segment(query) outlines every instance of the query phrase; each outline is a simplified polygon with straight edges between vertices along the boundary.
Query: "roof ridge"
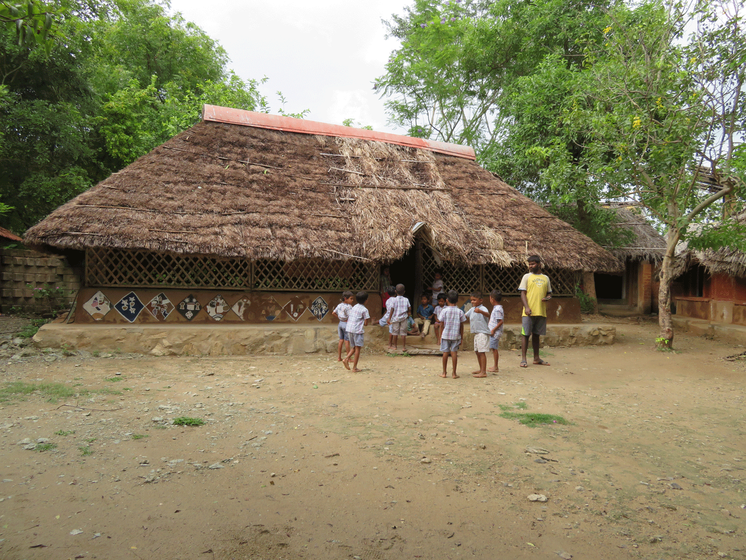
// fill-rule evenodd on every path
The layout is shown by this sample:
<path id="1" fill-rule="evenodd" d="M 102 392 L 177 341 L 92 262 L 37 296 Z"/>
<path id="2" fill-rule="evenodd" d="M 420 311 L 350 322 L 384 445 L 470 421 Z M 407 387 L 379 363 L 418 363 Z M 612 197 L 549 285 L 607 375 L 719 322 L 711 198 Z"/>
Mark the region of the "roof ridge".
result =
<path id="1" fill-rule="evenodd" d="M 461 145 L 389 133 L 380 132 L 289 117 L 205 104 L 202 113 L 204 122 L 215 122 L 305 134 L 352 138 L 370 141 L 376 141 L 408 147 L 427 150 L 471 160 L 477 160 L 473 148 Z"/>

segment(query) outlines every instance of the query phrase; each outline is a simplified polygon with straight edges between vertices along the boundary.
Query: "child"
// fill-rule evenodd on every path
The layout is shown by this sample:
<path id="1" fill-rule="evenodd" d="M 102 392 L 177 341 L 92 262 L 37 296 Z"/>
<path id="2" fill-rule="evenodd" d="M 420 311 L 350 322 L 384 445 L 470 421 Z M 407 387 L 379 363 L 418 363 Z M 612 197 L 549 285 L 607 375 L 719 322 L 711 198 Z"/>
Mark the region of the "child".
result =
<path id="1" fill-rule="evenodd" d="M 396 292 L 395 288 L 392 285 L 387 288 L 386 296 L 387 294 L 385 309 L 383 316 L 379 322 L 379 326 L 386 327 L 387 325 L 387 321 L 393 305 Z M 391 325 L 388 325 L 389 335 L 388 350 L 390 353 L 393 349 L 393 330 Z"/>
<path id="2" fill-rule="evenodd" d="M 446 296 L 443 292 L 437 295 L 437 305 L 434 309 L 433 316 L 435 320 L 434 325 L 434 332 L 437 339 L 437 343 L 440 344 L 441 342 L 441 336 L 443 328 L 442 322 L 441 322 L 439 317 L 441 312 L 446 306 Z"/>
<path id="3" fill-rule="evenodd" d="M 407 332 L 408 336 L 419 336 L 420 332 L 417 324 L 413 318 L 410 315 L 407 319 Z"/>
<path id="4" fill-rule="evenodd" d="M 343 345 L 346 346 L 346 353 L 348 353 L 350 349 L 349 337 L 346 332 L 347 320 L 350 309 L 352 309 L 352 304 L 354 300 L 354 294 L 350 291 L 345 291 L 342 295 L 342 302 L 336 306 L 332 313 L 339 320 L 338 331 L 339 338 L 338 349 L 338 361 L 342 361 L 342 349 Z"/>
<path id="5" fill-rule="evenodd" d="M 444 283 L 442 279 L 442 274 L 440 270 L 436 270 L 434 274 L 434 280 L 431 288 L 432 292 L 432 303 L 434 307 L 437 303 L 438 295 L 443 292 L 444 287 Z"/>
<path id="6" fill-rule="evenodd" d="M 352 372 L 357 372 L 362 371 L 357 368 L 361 350 L 364 344 L 364 326 L 368 325 L 370 320 L 370 315 L 367 309 L 364 305 L 368 298 L 367 292 L 362 291 L 357 293 L 356 298 L 357 304 L 349 311 L 347 325 L 347 331 L 350 341 L 351 348 L 344 359 L 342 361 L 345 368 L 350 370 L 349 361 L 354 355 Z"/>
<path id="7" fill-rule="evenodd" d="M 421 333 L 420 335 L 423 339 L 429 332 L 430 326 L 433 320 L 434 308 L 430 303 L 431 297 L 426 293 L 421 296 L 421 303 L 418 308 L 417 312 L 418 316 L 415 322 L 417 323 L 420 328 Z"/>
<path id="8" fill-rule="evenodd" d="M 488 326 L 490 330 L 490 342 L 489 347 L 493 352 L 494 362 L 494 366 L 486 371 L 498 373 L 499 369 L 498 367 L 499 355 L 499 342 L 503 332 L 504 316 L 503 306 L 499 303 L 503 297 L 499 290 L 493 290 L 490 294 L 490 302 L 492 306 L 492 310 Z"/>
<path id="9" fill-rule="evenodd" d="M 470 330 L 474 337 L 474 348 L 478 363 L 480 369 L 471 373 L 475 378 L 486 378 L 486 354 L 489 348 L 489 337 L 490 331 L 488 325 L 488 319 L 490 315 L 486 307 L 482 305 L 483 299 L 481 292 L 473 292 L 470 297 L 472 306 L 464 316 L 470 320 Z"/>
<path id="10" fill-rule="evenodd" d="M 407 351 L 406 345 L 407 327 L 407 319 L 411 312 L 411 306 L 408 299 L 404 295 L 406 290 L 403 284 L 396 285 L 396 292 L 397 296 L 393 299 L 393 303 L 387 317 L 387 324 L 392 325 L 393 343 L 393 351 L 398 351 L 398 339 L 401 335 L 403 343 L 403 352 Z"/>
<path id="11" fill-rule="evenodd" d="M 463 324 L 466 320 L 465 316 L 462 310 L 457 307 L 458 299 L 458 293 L 454 291 L 450 291 L 447 300 L 447 306 L 441 312 L 439 318 L 443 325 L 443 329 L 441 337 L 441 345 L 440 349 L 443 353 L 442 360 L 443 371 L 440 377 L 447 378 L 448 355 L 452 356 L 453 368 L 452 377 L 455 379 L 459 377 L 456 373 L 457 367 L 457 354 L 463 333 Z"/>

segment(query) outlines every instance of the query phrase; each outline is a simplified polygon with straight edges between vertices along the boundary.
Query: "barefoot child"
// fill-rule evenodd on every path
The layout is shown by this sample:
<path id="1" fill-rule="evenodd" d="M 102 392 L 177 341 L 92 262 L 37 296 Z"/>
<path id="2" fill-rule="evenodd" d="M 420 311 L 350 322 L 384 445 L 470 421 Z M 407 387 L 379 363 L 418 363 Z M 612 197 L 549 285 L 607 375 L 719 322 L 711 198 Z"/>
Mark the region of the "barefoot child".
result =
<path id="1" fill-rule="evenodd" d="M 345 353 L 348 353 L 350 349 L 349 337 L 346 332 L 347 320 L 349 312 L 352 308 L 352 304 L 354 300 L 354 294 L 350 291 L 345 291 L 342 295 L 342 302 L 336 306 L 332 313 L 339 320 L 338 331 L 339 338 L 338 349 L 338 361 L 342 361 L 342 349 L 345 345 Z"/>
<path id="2" fill-rule="evenodd" d="M 433 326 L 438 345 L 441 341 L 442 328 L 442 324 L 439 318 L 441 312 L 446 306 L 446 296 L 443 292 L 437 295 L 437 305 L 434 309 L 433 315 L 434 319 L 434 324 Z"/>
<path id="3" fill-rule="evenodd" d="M 477 371 L 472 372 L 472 375 L 477 378 L 486 378 L 486 354 L 489 349 L 489 334 L 488 319 L 491 315 L 483 304 L 483 298 L 481 292 L 473 292 L 471 295 L 471 301 L 472 307 L 464 316 L 470 320 L 470 330 L 474 337 L 474 348 L 479 367 Z"/>
<path id="4" fill-rule="evenodd" d="M 392 286 L 387 287 L 386 295 L 388 296 L 386 300 L 385 309 L 383 316 L 379 322 L 379 325 L 383 327 L 387 327 L 389 331 L 389 335 L 388 350 L 390 353 L 393 349 L 393 330 L 391 326 L 387 323 L 389 314 L 390 314 L 394 301 L 394 298 L 396 294 L 395 288 Z"/>
<path id="5" fill-rule="evenodd" d="M 463 334 L 463 324 L 466 320 L 465 316 L 462 310 L 457 307 L 458 299 L 458 293 L 454 291 L 450 291 L 447 300 L 447 306 L 441 312 L 439 318 L 443 325 L 440 350 L 443 352 L 442 361 L 443 371 L 440 377 L 447 378 L 447 368 L 449 354 L 452 358 L 453 366 L 452 377 L 455 379 L 459 377 L 456 372 L 457 370 L 457 354 Z"/>
<path id="6" fill-rule="evenodd" d="M 488 326 L 490 330 L 490 339 L 489 348 L 493 351 L 494 366 L 486 371 L 498 373 L 499 369 L 498 367 L 499 357 L 499 342 L 503 332 L 504 316 L 504 312 L 503 307 L 500 303 L 503 294 L 498 290 L 493 290 L 490 294 L 490 302 L 492 306 L 492 310 Z"/>
<path id="7" fill-rule="evenodd" d="M 353 357 L 353 366 L 352 371 L 357 372 L 362 371 L 357 368 L 361 350 L 364 344 L 364 326 L 368 325 L 370 320 L 370 315 L 367 309 L 364 305 L 368 298 L 367 292 L 362 291 L 357 293 L 356 298 L 357 304 L 349 311 L 347 325 L 347 333 L 349 337 L 351 348 L 344 359 L 342 361 L 345 368 L 350 370 L 349 361 Z"/>
<path id="8" fill-rule="evenodd" d="M 409 301 L 404 294 L 406 291 L 404 284 L 397 284 L 396 291 L 397 296 L 393 300 L 392 307 L 388 314 L 387 323 L 392 326 L 393 342 L 393 352 L 398 351 L 398 340 L 401 336 L 403 344 L 403 352 L 407 351 L 406 343 L 407 329 L 407 319 L 411 314 L 411 306 Z"/>

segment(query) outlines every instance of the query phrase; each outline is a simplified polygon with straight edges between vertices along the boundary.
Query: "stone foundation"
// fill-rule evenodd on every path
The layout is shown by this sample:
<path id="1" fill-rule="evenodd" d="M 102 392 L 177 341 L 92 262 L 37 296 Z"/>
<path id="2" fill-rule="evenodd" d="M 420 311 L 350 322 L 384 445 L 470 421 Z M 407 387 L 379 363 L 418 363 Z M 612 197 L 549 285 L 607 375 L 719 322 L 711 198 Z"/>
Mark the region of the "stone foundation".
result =
<path id="1" fill-rule="evenodd" d="M 193 326 L 126 325 L 83 325 L 51 323 L 42 327 L 33 339 L 35 346 L 43 348 L 62 348 L 77 350 L 150 354 L 155 356 L 174 355 L 245 355 L 266 354 L 299 355 L 311 353 L 336 353 L 338 341 L 336 326 L 303 326 L 279 325 L 275 327 L 247 325 Z M 616 332 L 614 328 L 606 325 L 572 324 L 568 325 L 549 325 L 547 337 L 542 337 L 542 346 L 580 346 L 613 344 Z M 387 344 L 388 330 L 376 326 L 366 328 L 366 349 L 383 352 Z M 520 347 L 520 325 L 506 325 L 500 348 L 511 349 Z M 473 335 L 466 333 L 462 348 L 471 351 L 473 347 Z M 432 334 L 425 341 L 434 346 Z M 421 339 L 409 337 L 412 342 L 419 343 Z"/>

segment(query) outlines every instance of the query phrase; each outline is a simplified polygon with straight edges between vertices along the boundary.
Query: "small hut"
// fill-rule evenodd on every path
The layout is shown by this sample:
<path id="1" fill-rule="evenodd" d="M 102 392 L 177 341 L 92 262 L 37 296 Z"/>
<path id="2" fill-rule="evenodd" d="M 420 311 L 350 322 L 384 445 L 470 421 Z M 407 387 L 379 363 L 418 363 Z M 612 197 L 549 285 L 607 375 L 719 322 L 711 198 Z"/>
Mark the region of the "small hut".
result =
<path id="1" fill-rule="evenodd" d="M 394 281 L 405 283 L 412 298 L 431 283 L 436 269 L 441 270 L 447 287 L 467 296 L 472 291 L 498 289 L 515 297 L 527 254 L 540 254 L 551 277 L 555 296 L 568 296 L 557 315 L 570 323 L 577 307 L 571 298 L 580 272 L 612 271 L 620 268 L 614 256 L 482 168 L 470 148 L 426 140 L 207 105 L 200 122 L 62 206 L 26 232 L 25 242 L 36 247 L 84 256 L 84 279 L 73 314 L 75 323 L 328 323 L 342 290 L 366 290 L 373 295 L 367 303 L 374 317 L 380 316 L 380 265 L 390 264 Z"/>
<path id="2" fill-rule="evenodd" d="M 605 313 L 624 313 L 647 314 L 657 311 L 658 294 L 655 271 L 662 261 L 666 246 L 665 240 L 655 229 L 637 207 L 626 205 L 614 208 L 618 218 L 617 226 L 629 232 L 630 236 L 626 244 L 620 247 L 608 247 L 606 248 L 624 264 L 624 270 L 619 273 L 599 272 L 595 274 L 595 288 L 600 310 Z"/>
<path id="3" fill-rule="evenodd" d="M 714 323 L 746 325 L 746 253 L 731 247 L 700 250 L 690 249 L 687 242 L 680 242 L 677 248 L 676 278 L 673 288 L 674 300 L 677 316 L 706 320 Z M 746 212 L 735 219 L 742 224 L 746 224 Z"/>

